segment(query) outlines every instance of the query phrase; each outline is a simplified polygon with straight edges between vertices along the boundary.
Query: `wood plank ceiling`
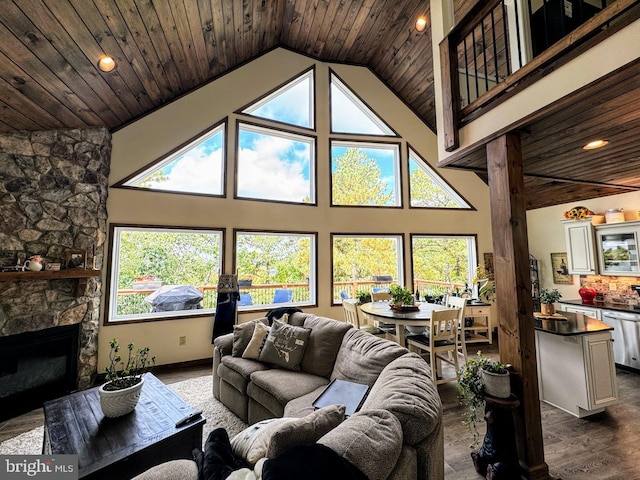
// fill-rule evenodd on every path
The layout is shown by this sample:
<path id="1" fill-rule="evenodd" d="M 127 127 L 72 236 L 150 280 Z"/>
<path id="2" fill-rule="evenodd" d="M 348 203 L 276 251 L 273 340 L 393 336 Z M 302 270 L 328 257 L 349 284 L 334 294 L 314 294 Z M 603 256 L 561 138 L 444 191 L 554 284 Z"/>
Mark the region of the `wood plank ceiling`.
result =
<path id="1" fill-rule="evenodd" d="M 102 126 L 115 130 L 273 48 L 284 47 L 324 61 L 351 63 L 368 67 L 435 132 L 436 123 L 430 24 L 422 34 L 414 29 L 416 17 L 429 14 L 429 0 L 3 0 L 0 6 L 0 132 Z M 589 88 L 519 125 L 526 134 L 523 138 L 528 209 L 640 189 L 640 155 L 639 150 L 640 74 L 636 65 L 629 75 L 608 81 L 609 89 Z M 586 133 L 605 132 L 621 142 L 588 157 L 575 154 Z M 481 175 L 487 168 L 482 148 L 471 148 L 452 158 L 449 166 L 471 169 Z M 107 74 L 97 68 L 97 60 L 106 53 L 116 58 L 117 70 Z M 477 0 L 454 0 L 455 19 L 461 19 Z"/>
<path id="2" fill-rule="evenodd" d="M 0 132 L 70 127 L 105 126 L 114 130 L 279 45 L 325 61 L 352 63 L 369 67 L 435 131 L 435 119 L 431 37 L 429 28 L 421 33 L 415 30 L 416 17 L 428 14 L 429 2 L 423 0 L 52 0 L 3 0 L 0 10 Z M 104 74 L 97 67 L 97 60 L 106 53 L 116 58 L 117 70 Z"/>

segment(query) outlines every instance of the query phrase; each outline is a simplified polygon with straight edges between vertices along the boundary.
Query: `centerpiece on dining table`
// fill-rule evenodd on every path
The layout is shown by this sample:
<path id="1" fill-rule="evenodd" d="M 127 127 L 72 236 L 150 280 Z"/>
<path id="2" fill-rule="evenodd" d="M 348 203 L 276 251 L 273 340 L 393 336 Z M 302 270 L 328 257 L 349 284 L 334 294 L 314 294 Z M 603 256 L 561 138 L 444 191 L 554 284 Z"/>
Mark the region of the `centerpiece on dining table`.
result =
<path id="1" fill-rule="evenodd" d="M 419 310 L 419 305 L 415 303 L 414 297 L 412 291 L 405 288 L 399 285 L 392 285 L 390 288 L 391 300 L 389 304 L 391 309 L 400 312 L 414 312 Z"/>

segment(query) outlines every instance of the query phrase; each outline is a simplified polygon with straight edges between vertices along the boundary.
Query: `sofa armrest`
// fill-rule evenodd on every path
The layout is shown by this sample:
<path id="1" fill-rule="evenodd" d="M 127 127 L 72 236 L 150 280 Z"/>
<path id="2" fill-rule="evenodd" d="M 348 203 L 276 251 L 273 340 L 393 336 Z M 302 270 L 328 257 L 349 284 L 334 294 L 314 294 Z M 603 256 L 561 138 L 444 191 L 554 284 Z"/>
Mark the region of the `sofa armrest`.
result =
<path id="1" fill-rule="evenodd" d="M 214 397 L 220 401 L 220 379 L 218 375 L 218 368 L 221 362 L 223 356 L 232 354 L 233 346 L 233 333 L 228 334 L 217 337 L 214 341 L 212 374 L 213 380 L 212 388 Z"/>

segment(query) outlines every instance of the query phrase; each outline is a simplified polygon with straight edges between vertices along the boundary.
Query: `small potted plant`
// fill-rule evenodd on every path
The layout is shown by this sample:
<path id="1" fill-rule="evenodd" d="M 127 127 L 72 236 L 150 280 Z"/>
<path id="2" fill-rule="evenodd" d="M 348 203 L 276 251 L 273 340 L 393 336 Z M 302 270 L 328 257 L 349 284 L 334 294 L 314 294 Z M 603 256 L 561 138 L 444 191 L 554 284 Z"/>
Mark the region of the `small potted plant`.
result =
<path id="1" fill-rule="evenodd" d="M 544 315 L 554 315 L 555 311 L 554 303 L 558 301 L 562 296 L 560 292 L 556 289 L 549 290 L 549 289 L 542 288 L 540 292 L 541 312 Z"/>
<path id="2" fill-rule="evenodd" d="M 463 414 L 463 424 L 469 428 L 473 435 L 474 446 L 479 444 L 478 418 L 483 418 L 483 411 L 485 404 L 485 394 L 507 399 L 510 395 L 510 380 L 509 373 L 510 365 L 484 357 L 479 350 L 477 356 L 468 360 L 458 371 L 458 391 L 460 403 L 466 408 Z M 494 381 L 498 382 L 494 386 Z"/>
<path id="3" fill-rule="evenodd" d="M 356 293 L 356 297 L 358 301 L 359 304 L 363 304 L 368 303 L 372 301 L 371 294 L 369 291 L 363 290 L 358 290 Z"/>
<path id="4" fill-rule="evenodd" d="M 105 416 L 112 418 L 124 415 L 134 410 L 138 402 L 144 381 L 143 374 L 155 364 L 155 357 L 149 358 L 149 346 L 134 351 L 134 346 L 131 342 L 127 348 L 128 352 L 126 362 L 121 359 L 120 348 L 117 338 L 110 341 L 109 365 L 106 369 L 106 382 L 99 389 L 99 395 L 102 409 Z"/>

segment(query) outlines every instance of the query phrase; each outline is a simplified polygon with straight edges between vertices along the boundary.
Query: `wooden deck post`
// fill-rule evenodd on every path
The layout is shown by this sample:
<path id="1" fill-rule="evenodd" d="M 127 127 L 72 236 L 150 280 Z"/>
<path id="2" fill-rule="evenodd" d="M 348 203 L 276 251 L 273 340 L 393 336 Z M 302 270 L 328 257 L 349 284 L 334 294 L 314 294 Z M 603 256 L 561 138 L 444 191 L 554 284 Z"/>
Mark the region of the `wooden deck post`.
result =
<path id="1" fill-rule="evenodd" d="M 525 477 L 531 479 L 549 479 L 548 467 L 544 460 L 543 441 L 537 375 L 530 274 L 523 172 L 520 136 L 510 132 L 490 142 L 486 147 L 490 197 L 497 307 L 498 328 L 501 361 L 513 365 L 515 372 L 512 383 L 513 392 L 521 402 L 516 414 L 517 439 L 520 463 Z"/>

